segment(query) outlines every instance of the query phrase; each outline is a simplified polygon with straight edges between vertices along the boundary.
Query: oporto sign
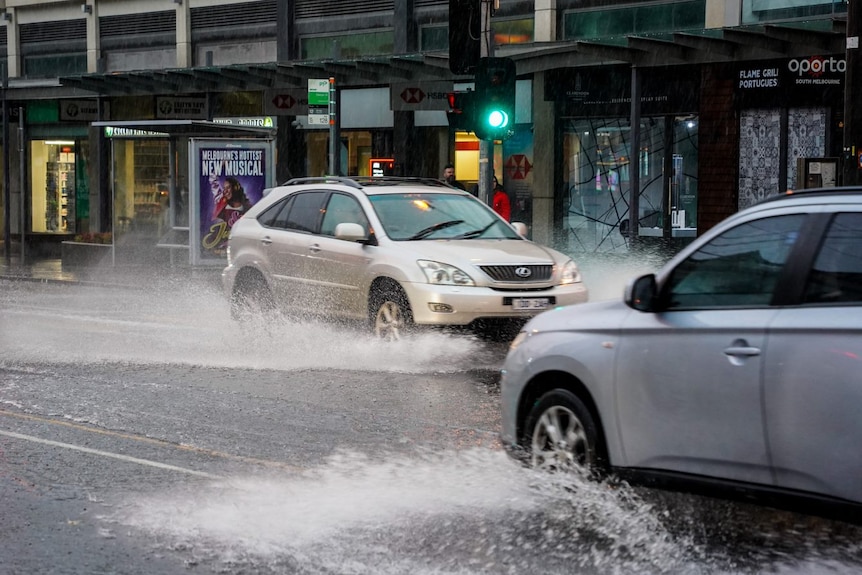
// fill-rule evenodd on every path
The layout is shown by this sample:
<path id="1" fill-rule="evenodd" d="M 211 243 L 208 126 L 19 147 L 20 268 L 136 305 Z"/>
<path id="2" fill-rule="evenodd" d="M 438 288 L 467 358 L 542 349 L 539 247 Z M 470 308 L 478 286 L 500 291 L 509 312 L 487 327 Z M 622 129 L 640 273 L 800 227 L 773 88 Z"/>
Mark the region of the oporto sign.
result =
<path id="1" fill-rule="evenodd" d="M 788 71 L 792 74 L 794 79 L 793 84 L 797 86 L 840 86 L 846 70 L 846 59 L 832 57 L 826 58 L 819 56 L 815 56 L 805 59 L 793 59 L 788 62 Z"/>
<path id="2" fill-rule="evenodd" d="M 796 88 L 804 90 L 841 86 L 846 70 L 846 61 L 842 58 L 817 56 L 780 61 L 760 62 L 743 66 L 738 70 L 737 89 L 743 92 L 751 93 L 766 90 Z"/>

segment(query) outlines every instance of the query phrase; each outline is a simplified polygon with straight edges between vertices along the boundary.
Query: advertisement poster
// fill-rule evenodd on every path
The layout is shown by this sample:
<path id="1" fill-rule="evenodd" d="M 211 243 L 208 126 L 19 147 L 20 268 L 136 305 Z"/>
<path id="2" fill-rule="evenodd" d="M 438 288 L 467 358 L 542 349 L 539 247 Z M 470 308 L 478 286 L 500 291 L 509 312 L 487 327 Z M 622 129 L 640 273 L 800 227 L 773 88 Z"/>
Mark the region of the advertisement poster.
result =
<path id="1" fill-rule="evenodd" d="M 209 262 L 222 263 L 226 255 L 227 241 L 233 224 L 257 202 L 262 198 L 264 189 L 272 186 L 272 142 L 237 142 L 199 141 L 193 143 L 190 158 L 194 166 L 195 184 L 197 188 L 194 248 L 197 254 L 196 262 Z"/>

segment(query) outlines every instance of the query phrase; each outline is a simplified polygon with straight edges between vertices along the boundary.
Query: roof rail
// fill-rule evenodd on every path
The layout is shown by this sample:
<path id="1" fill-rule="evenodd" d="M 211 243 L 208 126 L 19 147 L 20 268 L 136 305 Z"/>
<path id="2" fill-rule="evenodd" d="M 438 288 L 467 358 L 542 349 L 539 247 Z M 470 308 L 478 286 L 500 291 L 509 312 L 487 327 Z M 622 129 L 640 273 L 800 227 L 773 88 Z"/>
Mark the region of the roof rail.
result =
<path id="1" fill-rule="evenodd" d="M 320 176 L 318 177 L 301 177 L 293 178 L 282 184 L 283 186 L 292 185 L 299 185 L 317 183 L 338 183 L 358 189 L 360 189 L 364 186 L 383 185 L 412 184 L 422 184 L 432 186 L 446 187 L 456 189 L 445 182 L 438 179 L 427 177 L 376 176 L 354 176 L 350 177 L 338 176 Z"/>
<path id="2" fill-rule="evenodd" d="M 359 189 L 362 187 L 355 179 L 347 177 L 337 176 L 322 176 L 318 177 L 303 177 L 293 178 L 281 185 L 285 186 L 290 185 L 299 185 L 315 183 L 338 183 Z"/>
<path id="3" fill-rule="evenodd" d="M 789 189 L 785 191 L 765 198 L 756 204 L 768 203 L 781 200 L 793 196 L 816 196 L 839 195 L 843 193 L 862 192 L 862 186 L 847 186 L 829 187 L 811 188 Z"/>
<path id="4" fill-rule="evenodd" d="M 421 184 L 445 187 L 450 187 L 446 183 L 438 179 L 427 177 L 386 176 L 354 176 L 353 179 L 358 183 L 365 185 L 371 185 L 380 184 L 384 185 L 407 184 Z"/>

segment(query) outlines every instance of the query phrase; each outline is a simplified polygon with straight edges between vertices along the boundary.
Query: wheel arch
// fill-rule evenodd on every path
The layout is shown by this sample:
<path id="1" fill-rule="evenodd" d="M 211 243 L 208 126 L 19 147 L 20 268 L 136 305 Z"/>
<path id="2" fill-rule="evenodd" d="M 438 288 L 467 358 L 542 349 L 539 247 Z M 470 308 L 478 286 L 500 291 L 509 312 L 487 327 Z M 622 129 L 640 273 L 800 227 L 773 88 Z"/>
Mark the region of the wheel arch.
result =
<path id="1" fill-rule="evenodd" d="M 596 425 L 598 438 L 598 455 L 602 461 L 608 463 L 608 442 L 604 423 L 601 417 L 594 398 L 585 385 L 575 376 L 567 372 L 556 370 L 549 370 L 537 374 L 533 377 L 522 393 L 518 406 L 517 417 L 516 440 L 520 445 L 524 436 L 524 428 L 528 414 L 532 408 L 544 394 L 555 389 L 568 390 L 581 400 L 589 411 Z"/>

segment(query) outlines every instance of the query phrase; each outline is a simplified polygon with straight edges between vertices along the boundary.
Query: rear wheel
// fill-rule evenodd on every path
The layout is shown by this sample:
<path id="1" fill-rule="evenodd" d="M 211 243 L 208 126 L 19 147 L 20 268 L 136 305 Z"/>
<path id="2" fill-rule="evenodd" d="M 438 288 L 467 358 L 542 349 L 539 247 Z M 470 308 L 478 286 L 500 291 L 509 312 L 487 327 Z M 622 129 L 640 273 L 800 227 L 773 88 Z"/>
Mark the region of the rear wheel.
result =
<path id="1" fill-rule="evenodd" d="M 562 389 L 556 389 L 543 394 L 535 404 L 527 417 L 522 444 L 528 451 L 530 462 L 533 467 L 551 471 L 581 469 L 592 471 L 600 471 L 603 463 L 599 434 L 594 418 L 583 402 L 572 392 Z"/>
<path id="2" fill-rule="evenodd" d="M 371 326 L 375 336 L 385 341 L 394 341 L 398 340 L 409 331 L 413 324 L 412 313 L 406 295 L 400 287 L 390 286 L 375 292 L 372 297 L 370 306 Z"/>
<path id="3" fill-rule="evenodd" d="M 275 307 L 274 299 L 270 290 L 263 277 L 258 272 L 250 272 L 241 274 L 236 280 L 230 301 L 231 317 L 237 321 L 248 321 L 257 317 L 261 317 L 271 312 Z"/>

